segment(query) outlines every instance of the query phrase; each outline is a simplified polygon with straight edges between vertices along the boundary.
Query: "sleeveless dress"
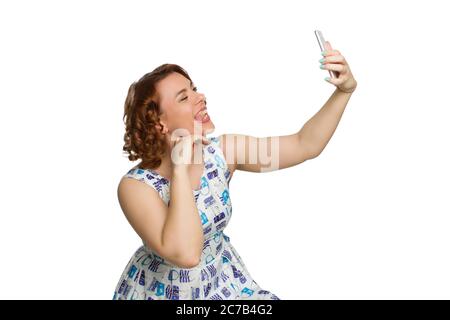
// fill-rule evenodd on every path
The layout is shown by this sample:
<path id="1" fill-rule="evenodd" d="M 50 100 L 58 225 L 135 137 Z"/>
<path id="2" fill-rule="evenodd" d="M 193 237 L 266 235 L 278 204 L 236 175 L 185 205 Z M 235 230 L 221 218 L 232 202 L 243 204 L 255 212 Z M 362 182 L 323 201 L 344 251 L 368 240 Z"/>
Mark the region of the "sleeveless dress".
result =
<path id="1" fill-rule="evenodd" d="M 230 238 L 223 232 L 231 217 L 232 208 L 229 190 L 229 183 L 231 175 L 220 147 L 218 137 L 206 137 L 211 143 L 203 146 L 203 153 L 204 167 L 200 188 L 192 191 L 202 225 L 205 238 L 200 263 L 192 268 L 181 268 L 160 257 L 143 243 L 132 256 L 125 268 L 118 282 L 114 293 L 113 300 L 218 300 L 249 299 L 280 300 L 276 295 L 259 287 L 250 275 L 242 259 L 230 242 Z M 166 204 L 170 205 L 170 184 L 168 180 L 152 170 L 134 167 L 124 176 L 133 178 L 143 182 L 154 188 Z"/>

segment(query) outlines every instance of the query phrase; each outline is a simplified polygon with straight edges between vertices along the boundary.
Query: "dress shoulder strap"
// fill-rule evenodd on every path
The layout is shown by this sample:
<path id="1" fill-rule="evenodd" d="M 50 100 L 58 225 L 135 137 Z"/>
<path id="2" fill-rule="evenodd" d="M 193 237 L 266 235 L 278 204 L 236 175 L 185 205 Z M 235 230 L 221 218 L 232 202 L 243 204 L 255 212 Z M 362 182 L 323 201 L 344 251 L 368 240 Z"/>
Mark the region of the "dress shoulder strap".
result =
<path id="1" fill-rule="evenodd" d="M 207 149 L 216 163 L 217 167 L 219 167 L 228 185 L 231 179 L 231 173 L 226 162 L 226 160 L 222 149 L 220 146 L 220 141 L 219 137 L 216 136 L 208 138 L 211 142 Z"/>
<path id="2" fill-rule="evenodd" d="M 155 189 L 158 193 L 166 205 L 168 205 L 170 197 L 169 196 L 169 181 L 165 178 L 150 170 L 134 167 L 127 172 L 123 177 L 129 177 L 143 182 Z"/>

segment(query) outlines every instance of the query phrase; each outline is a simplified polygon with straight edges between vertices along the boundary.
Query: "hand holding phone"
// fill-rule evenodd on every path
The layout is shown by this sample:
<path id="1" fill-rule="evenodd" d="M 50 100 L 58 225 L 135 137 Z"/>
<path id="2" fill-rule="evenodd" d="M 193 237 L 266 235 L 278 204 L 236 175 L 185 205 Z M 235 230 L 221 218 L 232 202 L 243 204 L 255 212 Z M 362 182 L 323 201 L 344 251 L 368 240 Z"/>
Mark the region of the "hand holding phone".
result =
<path id="1" fill-rule="evenodd" d="M 325 51 L 327 50 L 325 47 L 325 40 L 321 31 L 319 30 L 315 30 L 314 32 L 318 41 L 319 45 L 321 51 Z M 329 74 L 330 74 L 331 78 L 337 78 L 339 74 L 337 72 L 330 70 L 328 70 Z"/>

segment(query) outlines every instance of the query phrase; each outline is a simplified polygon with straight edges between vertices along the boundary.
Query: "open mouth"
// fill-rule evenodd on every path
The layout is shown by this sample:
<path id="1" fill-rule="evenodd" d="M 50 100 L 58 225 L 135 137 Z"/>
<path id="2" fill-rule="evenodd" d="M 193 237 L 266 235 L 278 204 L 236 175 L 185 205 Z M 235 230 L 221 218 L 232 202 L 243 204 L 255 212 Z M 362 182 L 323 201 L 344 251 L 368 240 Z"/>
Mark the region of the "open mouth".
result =
<path id="1" fill-rule="evenodd" d="M 201 110 L 203 111 L 198 112 L 194 118 L 195 120 L 200 122 L 205 123 L 211 120 L 208 114 L 206 109 Z"/>

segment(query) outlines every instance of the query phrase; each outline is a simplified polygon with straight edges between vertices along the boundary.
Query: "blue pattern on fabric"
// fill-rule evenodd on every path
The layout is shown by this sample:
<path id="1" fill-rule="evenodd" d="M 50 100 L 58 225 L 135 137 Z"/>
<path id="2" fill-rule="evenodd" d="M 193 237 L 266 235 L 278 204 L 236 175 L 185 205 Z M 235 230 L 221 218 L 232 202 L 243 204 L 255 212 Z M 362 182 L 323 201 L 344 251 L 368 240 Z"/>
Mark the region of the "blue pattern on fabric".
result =
<path id="1" fill-rule="evenodd" d="M 112 300 L 225 300 L 248 299 L 280 300 L 275 294 L 261 288 L 250 275 L 241 257 L 232 245 L 228 236 L 224 234 L 224 230 L 229 222 L 232 215 L 232 206 L 229 188 L 229 184 L 231 177 L 224 155 L 220 147 L 218 137 L 208 137 L 211 143 L 203 148 L 205 169 L 201 179 L 201 187 L 197 190 L 193 190 L 194 199 L 197 206 L 205 239 L 200 263 L 193 268 L 188 269 L 177 267 L 158 255 L 144 244 L 136 250 L 127 264 L 118 282 Z M 166 205 L 170 205 L 170 182 L 152 170 L 135 167 L 125 173 L 125 177 L 133 178 L 147 184 L 156 190 Z"/>

